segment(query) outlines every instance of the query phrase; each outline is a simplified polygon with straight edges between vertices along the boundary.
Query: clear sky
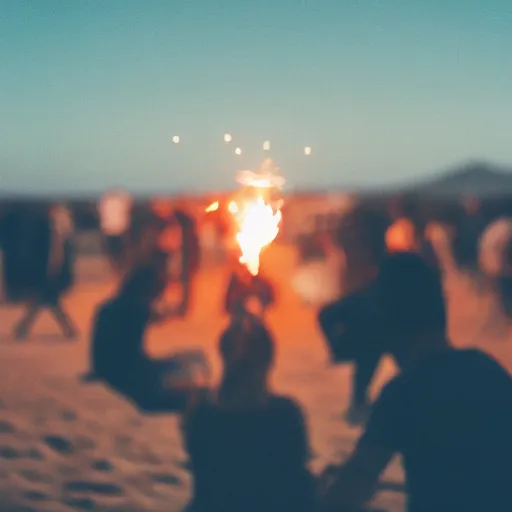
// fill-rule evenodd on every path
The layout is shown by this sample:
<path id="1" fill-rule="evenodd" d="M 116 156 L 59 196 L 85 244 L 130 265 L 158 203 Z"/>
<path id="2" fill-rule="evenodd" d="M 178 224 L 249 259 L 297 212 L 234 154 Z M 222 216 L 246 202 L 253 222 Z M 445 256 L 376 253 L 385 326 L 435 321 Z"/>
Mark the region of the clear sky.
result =
<path id="1" fill-rule="evenodd" d="M 34 192 L 99 190 L 117 184 L 136 190 L 194 190 L 230 186 L 237 168 L 254 168 L 262 160 L 262 141 L 271 140 L 273 155 L 291 186 L 363 184 L 412 179 L 473 158 L 512 164 L 512 1 L 506 0 L 24 0 L 0 0 L 0 189 Z M 221 138 L 227 130 L 244 152 L 238 159 Z M 304 145 L 313 147 L 313 155 L 307 159 L 303 154 Z M 182 136 L 179 147 L 171 142 L 174 134 Z"/>

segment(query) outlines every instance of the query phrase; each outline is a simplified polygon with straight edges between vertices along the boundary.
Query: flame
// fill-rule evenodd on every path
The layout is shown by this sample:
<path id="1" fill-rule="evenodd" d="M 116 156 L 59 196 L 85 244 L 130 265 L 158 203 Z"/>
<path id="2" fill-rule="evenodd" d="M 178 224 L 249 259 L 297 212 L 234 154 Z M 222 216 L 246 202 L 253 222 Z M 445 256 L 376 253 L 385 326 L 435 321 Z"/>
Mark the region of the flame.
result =
<path id="1" fill-rule="evenodd" d="M 244 186 L 244 193 L 242 199 L 236 201 L 232 200 L 228 205 L 228 210 L 233 217 L 237 225 L 238 231 L 236 235 L 236 240 L 241 251 L 240 261 L 248 270 L 254 276 L 258 274 L 260 265 L 260 253 L 273 242 L 279 233 L 279 228 L 282 217 L 281 208 L 283 203 L 282 199 L 274 200 L 275 193 L 284 183 L 284 179 L 278 175 L 278 169 L 271 159 L 266 159 L 257 174 L 250 171 L 240 171 L 236 180 Z"/>
<path id="2" fill-rule="evenodd" d="M 216 211 L 219 209 L 219 201 L 216 201 L 212 203 L 205 209 L 206 214 L 207 213 L 208 213 Z"/>

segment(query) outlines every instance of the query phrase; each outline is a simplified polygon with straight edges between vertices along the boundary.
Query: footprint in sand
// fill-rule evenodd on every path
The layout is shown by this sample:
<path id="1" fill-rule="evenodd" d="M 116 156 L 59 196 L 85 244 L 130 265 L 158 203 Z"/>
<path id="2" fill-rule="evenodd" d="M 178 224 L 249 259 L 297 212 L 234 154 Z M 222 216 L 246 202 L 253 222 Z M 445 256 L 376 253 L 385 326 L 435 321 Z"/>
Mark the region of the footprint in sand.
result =
<path id="1" fill-rule="evenodd" d="M 96 503 L 93 499 L 89 498 L 72 498 L 64 500 L 64 504 L 75 510 L 86 511 L 92 511 L 97 510 Z"/>
<path id="2" fill-rule="evenodd" d="M 70 422 L 76 421 L 78 419 L 78 415 L 74 412 L 70 410 L 66 410 L 62 411 L 60 416 L 63 421 Z"/>
<path id="3" fill-rule="evenodd" d="M 30 490 L 23 493 L 23 497 L 27 500 L 33 502 L 41 502 L 46 501 L 50 499 L 48 495 L 40 491 L 36 490 Z"/>
<path id="4" fill-rule="evenodd" d="M 55 452 L 56 452 L 62 455 L 69 455 L 75 452 L 75 448 L 69 440 L 64 437 L 60 436 L 48 435 L 43 438 L 44 443 Z"/>
<path id="5" fill-rule="evenodd" d="M 19 472 L 20 476 L 28 482 L 31 483 L 43 483 L 50 484 L 54 481 L 52 477 L 48 475 L 37 470 L 29 469 L 24 469 Z"/>
<path id="6" fill-rule="evenodd" d="M 3 445 L 5 446 L 0 446 L 0 459 L 4 459 L 9 460 L 19 459 L 21 456 L 20 452 L 12 447 L 7 445 Z"/>
<path id="7" fill-rule="evenodd" d="M 177 477 L 169 473 L 160 473 L 158 474 L 154 474 L 149 477 L 154 483 L 159 484 L 164 484 L 170 486 L 178 486 L 182 485 L 182 481 Z"/>
<path id="8" fill-rule="evenodd" d="M 107 460 L 100 459 L 100 460 L 93 461 L 91 464 L 91 468 L 99 472 L 101 472 L 105 473 L 113 471 L 114 468 L 112 464 Z"/>
<path id="9" fill-rule="evenodd" d="M 115 497 L 122 496 L 124 493 L 122 488 L 116 484 L 101 482 L 85 481 L 72 481 L 65 484 L 64 489 L 66 492 L 91 493 L 106 496 Z"/>
<path id="10" fill-rule="evenodd" d="M 16 430 L 15 428 L 10 422 L 1 420 L 0 423 L 0 434 L 14 433 Z"/>

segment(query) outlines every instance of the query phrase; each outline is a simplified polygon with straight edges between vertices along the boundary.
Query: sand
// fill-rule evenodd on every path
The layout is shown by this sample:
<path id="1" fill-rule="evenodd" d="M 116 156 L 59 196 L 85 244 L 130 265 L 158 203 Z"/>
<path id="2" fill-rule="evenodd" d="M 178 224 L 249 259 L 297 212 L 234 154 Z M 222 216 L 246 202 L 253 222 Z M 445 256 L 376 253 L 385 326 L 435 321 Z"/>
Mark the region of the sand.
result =
<path id="1" fill-rule="evenodd" d="M 30 337 L 25 343 L 14 343 L 8 334 L 21 313 L 20 307 L 0 307 L 0 353 L 3 374 L 0 379 L 0 510 L 61 512 L 74 510 L 115 511 L 180 511 L 187 502 L 191 486 L 186 457 L 181 445 L 178 416 L 172 415 L 145 416 L 101 384 L 83 384 L 78 377 L 87 369 L 89 325 L 94 306 L 111 292 L 115 284 L 103 259 L 96 255 L 83 255 L 78 262 L 78 282 L 64 302 L 82 331 L 79 341 L 71 342 L 61 340 L 51 318 L 43 314 Z M 328 463 L 342 460 L 350 452 L 359 433 L 358 429 L 349 428 L 342 420 L 350 389 L 350 366 L 330 367 L 314 320 L 315 309 L 303 305 L 293 294 L 290 285 L 294 263 L 293 250 L 286 247 L 273 247 L 266 258 L 270 273 L 279 284 L 279 303 L 269 320 L 278 341 L 278 355 L 273 381 L 276 391 L 293 395 L 300 401 L 307 416 L 313 454 L 312 469 L 318 472 Z M 457 345 L 482 345 L 512 369 L 512 361 L 508 331 L 491 293 L 484 288 L 479 289 L 469 280 L 450 270 L 446 283 L 449 300 L 451 334 Z M 188 320 L 172 322 L 151 331 L 147 349 L 156 357 L 184 347 L 200 347 L 210 355 L 215 373 L 219 370 L 215 349 L 217 336 L 225 321 L 220 308 L 227 272 L 222 269 L 204 269 L 199 276 L 194 310 Z M 374 502 L 375 509 L 396 512 L 404 510 L 403 477 L 398 459 L 390 467 L 384 476 L 383 489 Z M 381 366 L 374 388 L 375 394 L 395 370 L 387 359 Z"/>

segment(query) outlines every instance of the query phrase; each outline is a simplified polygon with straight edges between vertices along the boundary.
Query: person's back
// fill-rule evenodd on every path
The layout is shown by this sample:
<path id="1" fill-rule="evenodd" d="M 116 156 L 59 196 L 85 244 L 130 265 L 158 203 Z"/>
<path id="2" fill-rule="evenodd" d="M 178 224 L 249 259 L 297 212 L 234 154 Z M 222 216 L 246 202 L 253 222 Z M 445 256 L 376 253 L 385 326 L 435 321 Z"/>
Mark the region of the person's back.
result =
<path id="1" fill-rule="evenodd" d="M 273 359 L 274 347 L 271 336 L 259 319 L 248 315 L 232 321 L 221 337 L 220 351 L 223 362 L 223 375 L 215 398 L 195 405 L 185 417 L 184 430 L 186 447 L 190 458 L 194 484 L 192 512 L 262 512 L 282 512 L 286 511 L 311 512 L 315 495 L 313 481 L 307 469 L 308 455 L 307 434 L 301 410 L 292 400 L 274 395 L 268 388 L 268 378 Z"/>
<path id="2" fill-rule="evenodd" d="M 406 484 L 409 501 L 408 512 L 479 512 L 501 510 L 508 507 L 512 497 L 512 473 L 509 468 L 512 454 L 512 377 L 493 359 L 476 349 L 461 350 L 452 347 L 446 334 L 447 317 L 443 286 L 439 274 L 418 255 L 410 253 L 396 253 L 383 261 L 376 280 L 369 291 L 367 307 L 373 308 L 382 321 L 382 345 L 394 358 L 401 371 L 384 389 L 372 407 L 371 415 L 353 454 L 340 468 L 324 494 L 323 501 L 332 510 L 357 509 L 371 498 L 379 478 L 395 454 L 401 455 L 404 463 Z"/>
<path id="3" fill-rule="evenodd" d="M 396 446 L 404 461 L 409 499 L 409 512 L 444 512 L 459 510 L 496 510 L 490 506 L 508 503 L 512 487 L 512 474 L 509 467 L 512 460 L 512 378 L 500 365 L 480 351 L 452 349 L 433 354 L 394 379 L 383 393 L 388 399 L 398 420 L 394 425 Z M 380 435 L 378 430 L 385 427 L 377 421 L 374 430 L 365 434 L 370 438 Z"/>
<path id="4" fill-rule="evenodd" d="M 144 335 L 149 319 L 150 313 L 149 309 L 138 307 L 137 303 L 118 298 L 115 298 L 104 303 L 98 308 L 94 322 L 91 352 L 91 369 L 97 377 L 106 380 L 115 386 L 126 386 L 135 376 L 146 360 L 143 350 Z"/>
<path id="5" fill-rule="evenodd" d="M 190 417 L 187 430 L 187 445 L 194 476 L 193 512 L 216 511 L 257 511 L 280 512 L 285 510 L 310 511 L 312 506 L 312 480 L 306 468 L 308 454 L 304 424 L 300 410 L 294 402 L 286 398 L 269 396 L 266 405 L 236 409 L 212 403 L 199 406 Z"/>

